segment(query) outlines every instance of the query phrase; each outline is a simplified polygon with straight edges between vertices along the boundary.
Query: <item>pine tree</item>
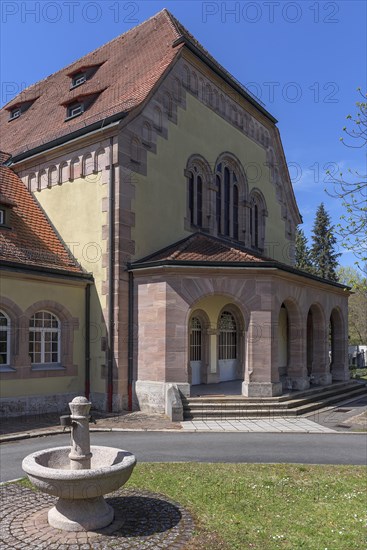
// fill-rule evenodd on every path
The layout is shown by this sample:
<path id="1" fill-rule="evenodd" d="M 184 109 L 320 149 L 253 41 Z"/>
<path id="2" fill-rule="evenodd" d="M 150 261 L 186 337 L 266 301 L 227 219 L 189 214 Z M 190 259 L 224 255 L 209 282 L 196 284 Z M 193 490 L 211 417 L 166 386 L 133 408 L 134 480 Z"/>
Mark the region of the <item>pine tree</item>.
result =
<path id="1" fill-rule="evenodd" d="M 314 273 L 314 271 L 310 255 L 310 251 L 308 247 L 307 239 L 302 229 L 296 228 L 295 247 L 295 264 L 298 269 L 312 273 Z"/>
<path id="2" fill-rule="evenodd" d="M 323 203 L 321 203 L 317 210 L 314 223 L 312 235 L 312 244 L 310 252 L 310 255 L 314 270 L 314 274 L 326 279 L 333 281 L 339 280 L 337 276 L 338 258 L 341 255 L 335 251 L 336 239 L 333 233 L 333 227 L 331 223 L 330 217 L 325 208 Z"/>

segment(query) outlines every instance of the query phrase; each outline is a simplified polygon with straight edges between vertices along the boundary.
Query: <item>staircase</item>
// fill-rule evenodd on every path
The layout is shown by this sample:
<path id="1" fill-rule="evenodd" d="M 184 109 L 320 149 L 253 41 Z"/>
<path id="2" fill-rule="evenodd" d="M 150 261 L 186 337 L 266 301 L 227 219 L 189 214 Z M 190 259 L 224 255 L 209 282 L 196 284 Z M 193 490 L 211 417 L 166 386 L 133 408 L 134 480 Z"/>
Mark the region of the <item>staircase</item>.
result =
<path id="1" fill-rule="evenodd" d="M 314 388 L 300 392 L 294 392 L 277 397 L 261 398 L 252 398 L 241 396 L 210 396 L 182 398 L 184 416 L 184 420 L 215 420 L 238 419 L 253 417 L 295 417 L 344 401 L 362 396 L 367 396 L 367 383 L 351 381 L 334 383 L 332 385 Z"/>

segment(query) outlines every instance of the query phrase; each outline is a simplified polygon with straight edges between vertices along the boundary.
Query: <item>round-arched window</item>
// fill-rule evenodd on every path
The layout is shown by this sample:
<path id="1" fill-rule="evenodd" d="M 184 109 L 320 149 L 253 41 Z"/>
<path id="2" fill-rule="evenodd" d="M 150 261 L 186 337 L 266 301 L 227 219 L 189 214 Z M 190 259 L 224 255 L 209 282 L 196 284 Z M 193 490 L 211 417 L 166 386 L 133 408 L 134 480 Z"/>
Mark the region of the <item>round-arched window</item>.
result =
<path id="1" fill-rule="evenodd" d="M 227 311 L 223 311 L 220 317 L 219 322 L 219 360 L 233 359 L 237 359 L 237 327 L 235 319 L 232 313 Z"/>

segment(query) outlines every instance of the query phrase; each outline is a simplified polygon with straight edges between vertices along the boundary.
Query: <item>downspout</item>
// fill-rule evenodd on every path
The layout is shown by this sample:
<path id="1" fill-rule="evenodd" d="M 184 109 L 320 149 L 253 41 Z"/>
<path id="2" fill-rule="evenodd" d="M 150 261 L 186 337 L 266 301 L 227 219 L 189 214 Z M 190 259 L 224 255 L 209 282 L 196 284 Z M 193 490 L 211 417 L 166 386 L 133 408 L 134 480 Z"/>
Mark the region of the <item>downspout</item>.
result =
<path id="1" fill-rule="evenodd" d="M 129 271 L 128 296 L 128 410 L 132 412 L 132 393 L 133 371 L 133 333 L 134 329 L 133 325 L 134 303 L 134 298 L 133 291 L 134 293 L 133 282 L 133 273 Z"/>
<path id="2" fill-rule="evenodd" d="M 85 288 L 85 396 L 89 401 L 90 393 L 90 284 L 87 284 Z"/>
<path id="3" fill-rule="evenodd" d="M 109 248 L 109 258 L 108 305 L 108 353 L 107 376 L 107 411 L 112 413 L 113 403 L 113 368 L 114 346 L 114 292 L 115 288 L 114 281 L 115 249 L 115 177 L 113 157 L 113 139 L 111 136 L 110 141 L 110 164 L 109 187 L 109 220 L 108 224 L 109 228 L 108 238 Z"/>

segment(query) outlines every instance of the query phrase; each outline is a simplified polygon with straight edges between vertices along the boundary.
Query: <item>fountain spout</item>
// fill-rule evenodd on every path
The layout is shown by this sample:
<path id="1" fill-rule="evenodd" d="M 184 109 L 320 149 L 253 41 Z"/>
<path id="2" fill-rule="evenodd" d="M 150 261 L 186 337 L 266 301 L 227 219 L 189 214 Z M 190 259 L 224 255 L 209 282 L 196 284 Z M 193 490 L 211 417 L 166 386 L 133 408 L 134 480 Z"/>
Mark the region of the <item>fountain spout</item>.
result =
<path id="1" fill-rule="evenodd" d="M 69 405 L 71 412 L 70 418 L 71 422 L 71 451 L 69 455 L 70 463 L 70 469 L 72 470 L 91 469 L 91 460 L 92 454 L 90 450 L 89 416 L 89 412 L 92 404 L 84 397 L 75 397 Z"/>

